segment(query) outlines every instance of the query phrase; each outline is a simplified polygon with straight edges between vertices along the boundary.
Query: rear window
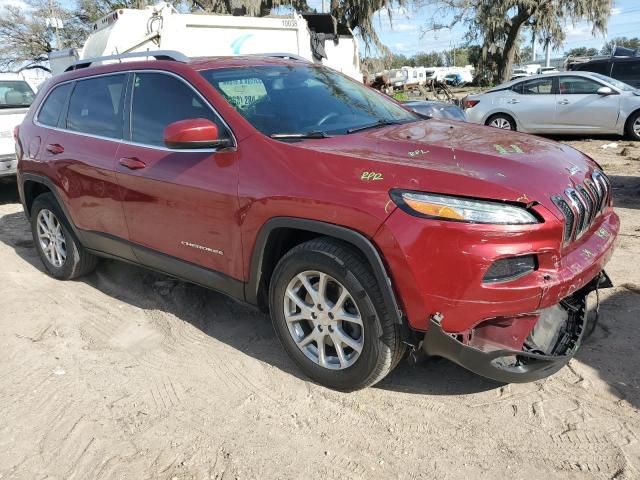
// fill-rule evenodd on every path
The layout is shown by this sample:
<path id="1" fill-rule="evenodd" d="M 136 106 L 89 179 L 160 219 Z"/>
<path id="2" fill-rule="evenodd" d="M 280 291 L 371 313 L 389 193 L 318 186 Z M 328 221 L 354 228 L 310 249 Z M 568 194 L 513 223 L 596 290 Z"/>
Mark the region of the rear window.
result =
<path id="1" fill-rule="evenodd" d="M 67 129 L 74 131 L 111 138 L 121 138 L 123 130 L 123 117 L 122 108 L 126 74 L 104 76 L 78 81 L 71 95 L 66 122 Z"/>
<path id="2" fill-rule="evenodd" d="M 552 78 L 542 78 L 538 79 L 522 82 L 522 93 L 526 95 L 551 94 L 552 88 L 553 82 Z"/>
<path id="3" fill-rule="evenodd" d="M 54 127 L 58 126 L 59 118 L 71 87 L 70 82 L 56 87 L 53 89 L 44 102 L 37 117 L 38 122 L 44 125 Z"/>
<path id="4" fill-rule="evenodd" d="M 18 80 L 0 80 L 0 109 L 13 108 L 29 107 L 33 101 L 34 97 L 34 92 L 28 84 L 27 82 Z"/>

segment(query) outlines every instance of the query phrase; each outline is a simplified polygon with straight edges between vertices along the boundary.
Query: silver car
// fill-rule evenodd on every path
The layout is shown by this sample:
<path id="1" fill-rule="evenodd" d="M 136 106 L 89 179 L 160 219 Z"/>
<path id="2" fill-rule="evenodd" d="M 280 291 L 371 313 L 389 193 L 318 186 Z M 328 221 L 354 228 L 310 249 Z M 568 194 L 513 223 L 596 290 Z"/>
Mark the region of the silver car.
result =
<path id="1" fill-rule="evenodd" d="M 464 103 L 468 121 L 504 129 L 516 130 L 529 133 L 562 134 L 613 134 L 626 135 L 635 140 L 640 140 L 640 92 L 630 85 L 600 74 L 589 72 L 555 72 L 510 81 L 481 94 L 467 96 Z"/>

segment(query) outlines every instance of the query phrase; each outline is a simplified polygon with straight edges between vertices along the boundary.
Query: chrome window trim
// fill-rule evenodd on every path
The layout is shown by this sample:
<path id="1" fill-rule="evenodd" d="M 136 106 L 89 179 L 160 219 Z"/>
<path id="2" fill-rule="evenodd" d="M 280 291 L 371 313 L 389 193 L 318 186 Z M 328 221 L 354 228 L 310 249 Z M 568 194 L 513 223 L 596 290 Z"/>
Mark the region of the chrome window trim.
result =
<path id="1" fill-rule="evenodd" d="M 172 152 L 214 153 L 223 150 L 236 150 L 238 145 L 236 137 L 233 131 L 229 125 L 207 99 L 194 87 L 185 79 L 179 75 L 165 70 L 145 69 L 133 69 L 85 76 L 60 82 L 48 91 L 46 96 L 40 103 L 32 121 L 39 127 L 86 137 L 119 142 L 123 144 L 148 148 L 161 151 Z M 37 120 L 41 109 L 47 99 L 54 90 L 62 85 L 79 81 L 106 76 L 134 74 L 135 73 L 158 73 L 172 76 L 183 82 L 189 88 L 209 107 L 214 114 L 228 130 L 233 144 L 225 147 L 201 149 L 172 149 L 165 147 L 129 141 L 122 138 L 105 137 L 98 135 L 70 130 L 65 128 L 53 127 L 42 124 Z M 131 105 L 124 105 L 124 108 L 131 108 Z"/>

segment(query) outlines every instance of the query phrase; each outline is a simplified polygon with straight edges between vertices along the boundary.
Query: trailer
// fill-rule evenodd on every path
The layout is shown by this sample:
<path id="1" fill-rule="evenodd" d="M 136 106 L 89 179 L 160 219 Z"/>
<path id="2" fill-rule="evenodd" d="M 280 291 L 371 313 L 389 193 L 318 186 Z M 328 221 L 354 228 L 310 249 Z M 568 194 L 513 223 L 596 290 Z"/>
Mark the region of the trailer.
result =
<path id="1" fill-rule="evenodd" d="M 305 59 L 311 62 L 323 64 L 362 82 L 357 38 L 348 27 L 339 24 L 334 31 L 334 20 L 331 15 L 310 13 L 260 17 L 180 13 L 169 3 L 164 2 L 142 9 L 119 9 L 103 17 L 93 24 L 92 31 L 80 51 L 70 49 L 51 53 L 50 58 L 52 73 L 60 73 L 77 61 L 132 52 L 163 50 L 179 51 L 190 57 L 228 56 L 285 52 Z"/>

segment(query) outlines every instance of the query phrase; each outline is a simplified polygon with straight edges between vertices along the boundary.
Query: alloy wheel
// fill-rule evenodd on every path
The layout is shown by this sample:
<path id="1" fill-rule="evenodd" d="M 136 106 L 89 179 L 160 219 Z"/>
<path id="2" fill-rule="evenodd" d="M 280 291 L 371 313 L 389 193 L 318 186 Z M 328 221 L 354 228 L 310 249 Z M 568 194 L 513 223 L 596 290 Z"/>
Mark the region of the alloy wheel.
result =
<path id="1" fill-rule="evenodd" d="M 364 330 L 361 315 L 351 294 L 341 283 L 328 274 L 317 271 L 304 271 L 295 276 L 288 284 L 284 298 L 284 313 L 290 335 L 304 355 L 319 366 L 333 370 L 341 370 L 352 366 L 361 355 L 364 344 Z"/>
<path id="2" fill-rule="evenodd" d="M 492 127 L 503 129 L 511 129 L 511 125 L 509 121 L 507 119 L 500 117 L 499 117 L 492 120 L 489 125 Z"/>
<path id="3" fill-rule="evenodd" d="M 633 130 L 636 135 L 636 136 L 640 137 L 640 117 L 636 119 L 632 126 Z"/>
<path id="4" fill-rule="evenodd" d="M 55 215 L 49 209 L 43 209 L 39 211 L 37 218 L 37 234 L 41 249 L 50 264 L 57 268 L 62 267 L 65 263 L 67 258 L 66 241 L 61 224 Z"/>

